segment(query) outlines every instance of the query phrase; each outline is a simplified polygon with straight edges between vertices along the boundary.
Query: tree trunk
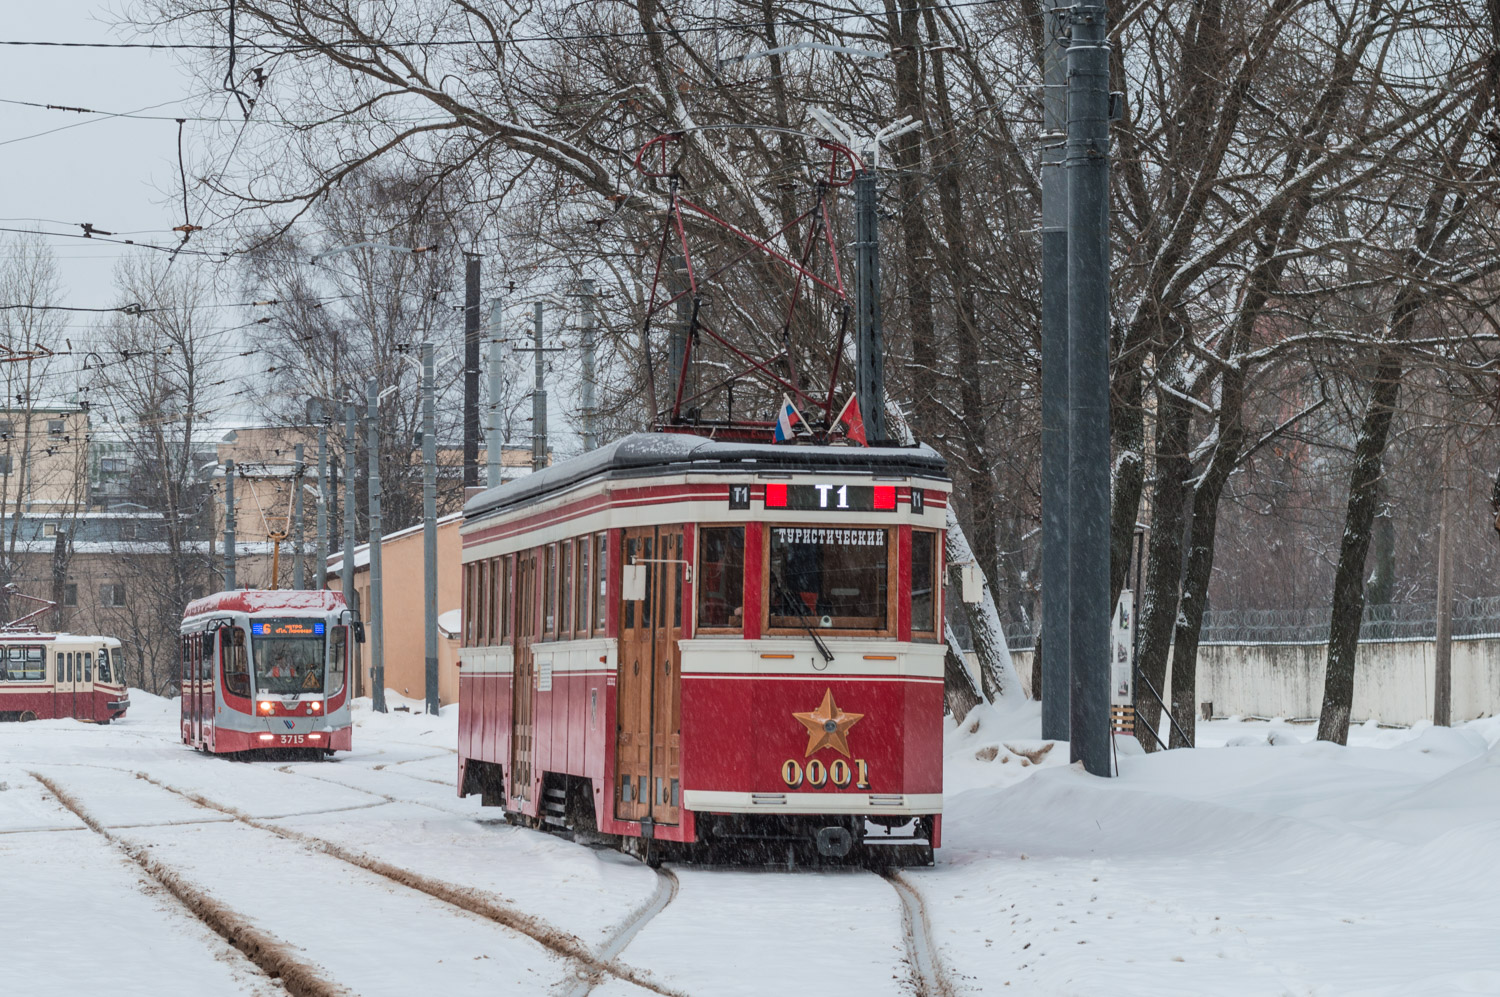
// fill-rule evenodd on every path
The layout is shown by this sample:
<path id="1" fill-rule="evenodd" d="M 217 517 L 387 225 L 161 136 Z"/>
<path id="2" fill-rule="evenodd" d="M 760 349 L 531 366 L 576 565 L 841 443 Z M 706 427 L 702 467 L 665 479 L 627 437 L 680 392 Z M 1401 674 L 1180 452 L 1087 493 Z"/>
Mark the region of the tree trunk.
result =
<path id="1" fill-rule="evenodd" d="M 972 637 L 975 653 L 979 662 L 979 681 L 984 698 L 992 704 L 1009 697 L 1022 698 L 1021 685 L 1006 643 L 999 615 L 989 586 L 986 582 L 982 587 L 980 604 L 972 605 L 960 601 L 959 606 L 964 615 Z M 954 507 L 950 501 L 947 512 L 946 563 L 955 565 L 973 561 L 973 554 Z"/>
<path id="2" fill-rule="evenodd" d="M 1158 394 L 1158 426 L 1155 443 L 1155 482 L 1152 492 L 1151 531 L 1141 614 L 1138 666 L 1142 676 L 1166 696 L 1166 668 L 1177 611 L 1182 565 L 1183 517 L 1188 478 L 1191 466 L 1187 450 L 1192 408 L 1179 394 L 1163 391 Z M 1139 726 L 1137 735 L 1147 752 L 1160 746 L 1147 728 L 1161 731 L 1162 718 L 1156 700 L 1143 690 L 1137 697 L 1137 712 L 1146 722 Z"/>

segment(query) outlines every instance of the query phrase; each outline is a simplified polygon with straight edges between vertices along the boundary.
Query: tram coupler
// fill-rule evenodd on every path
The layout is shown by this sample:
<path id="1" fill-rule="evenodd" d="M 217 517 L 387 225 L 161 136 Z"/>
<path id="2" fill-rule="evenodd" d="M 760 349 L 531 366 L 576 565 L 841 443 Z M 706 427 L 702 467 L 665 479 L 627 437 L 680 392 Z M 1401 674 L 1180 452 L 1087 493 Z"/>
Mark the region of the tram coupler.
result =
<path id="1" fill-rule="evenodd" d="M 836 858 L 846 857 L 851 851 L 854 841 L 853 836 L 847 828 L 840 826 L 826 826 L 817 831 L 815 840 L 819 854 L 825 857 Z"/>

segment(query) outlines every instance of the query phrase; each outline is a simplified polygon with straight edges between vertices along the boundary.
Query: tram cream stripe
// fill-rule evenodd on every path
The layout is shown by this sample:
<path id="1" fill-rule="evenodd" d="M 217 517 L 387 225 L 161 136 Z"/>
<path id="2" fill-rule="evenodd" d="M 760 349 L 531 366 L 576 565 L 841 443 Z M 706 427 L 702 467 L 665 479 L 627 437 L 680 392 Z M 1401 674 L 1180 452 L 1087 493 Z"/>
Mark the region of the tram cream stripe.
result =
<path id="1" fill-rule="evenodd" d="M 942 793 L 926 794 L 798 793 L 760 793 L 694 790 L 683 790 L 683 807 L 689 810 L 742 813 L 918 815 L 941 814 L 943 807 Z"/>

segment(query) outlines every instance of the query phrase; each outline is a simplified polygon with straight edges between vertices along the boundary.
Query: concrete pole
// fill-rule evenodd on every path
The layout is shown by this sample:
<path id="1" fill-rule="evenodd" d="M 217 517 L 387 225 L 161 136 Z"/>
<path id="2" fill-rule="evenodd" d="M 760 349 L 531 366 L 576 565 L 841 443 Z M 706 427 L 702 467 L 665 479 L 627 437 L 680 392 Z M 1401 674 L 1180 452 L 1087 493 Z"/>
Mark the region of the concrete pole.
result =
<path id="1" fill-rule="evenodd" d="M 327 421 L 321 417 L 321 408 L 318 430 L 318 497 L 316 513 L 316 532 L 317 536 L 316 559 L 314 573 L 315 588 L 321 590 L 327 588 L 327 560 L 329 552 L 328 484 L 327 435 Z"/>
<path id="2" fill-rule="evenodd" d="M 885 391 L 883 371 L 883 333 L 881 316 L 877 179 L 873 171 L 866 169 L 858 172 L 855 179 L 856 227 L 856 393 L 868 440 L 873 444 L 888 440 L 885 406 Z"/>
<path id="3" fill-rule="evenodd" d="M 438 655 L 438 632 L 436 490 L 435 383 L 433 344 L 425 341 L 421 347 L 422 377 L 424 555 L 425 659 L 425 696 L 427 713 L 435 715 L 440 709 Z"/>
<path id="4" fill-rule="evenodd" d="M 1105 7 L 1081 4 L 1071 9 L 1072 37 L 1067 51 L 1068 105 L 1066 160 L 1068 200 L 1069 481 L 1068 538 L 1071 661 L 1070 724 L 1071 758 L 1095 776 L 1111 776 L 1109 723 L 1110 557 L 1109 285 L 1108 198 L 1109 57 Z"/>
<path id="5" fill-rule="evenodd" d="M 1440 514 L 1437 537 L 1438 550 L 1437 554 L 1434 710 L 1433 723 L 1438 726 L 1451 726 L 1452 673 L 1451 668 L 1452 634 L 1453 573 L 1451 543 L 1451 489 L 1449 480 L 1450 440 L 1445 431 L 1443 443 L 1440 489 Z"/>
<path id="6" fill-rule="evenodd" d="M 494 488 L 502 481 L 502 437 L 500 423 L 502 369 L 502 346 L 500 332 L 503 310 L 501 299 L 493 299 L 489 327 L 488 360 L 488 400 L 486 450 L 486 487 Z"/>
<path id="7" fill-rule="evenodd" d="M 371 635 L 372 659 L 372 708 L 378 712 L 386 712 L 383 661 L 383 601 L 381 563 L 383 533 L 381 517 L 381 482 L 379 466 L 379 441 L 378 380 L 372 377 L 367 380 L 366 415 L 368 426 L 368 475 L 369 530 L 368 547 L 369 555 L 370 603 L 367 627 Z"/>
<path id="8" fill-rule="evenodd" d="M 303 477 L 304 469 L 304 444 L 297 442 L 294 446 L 295 467 L 292 483 L 294 489 L 292 533 L 293 541 L 293 589 L 300 590 L 305 589 L 304 545 L 303 541 L 304 525 Z"/>
<path id="9" fill-rule="evenodd" d="M 345 403 L 345 456 L 342 467 L 344 477 L 343 490 L 343 556 L 341 568 L 341 590 L 348 607 L 357 608 L 358 601 L 353 582 L 356 510 L 356 497 L 353 490 L 353 468 L 356 451 L 356 403 L 351 399 Z"/>
<path id="10" fill-rule="evenodd" d="M 233 591 L 236 587 L 236 561 L 234 477 L 235 473 L 234 461 L 229 459 L 225 461 L 225 517 L 224 540 L 225 553 L 223 581 L 225 591 Z"/>
<path id="11" fill-rule="evenodd" d="M 1070 592 L 1068 569 L 1069 394 L 1067 185 L 1063 166 L 1067 95 L 1065 40 L 1059 18 L 1048 10 L 1043 13 L 1042 186 L 1042 460 L 1041 471 L 1042 545 L 1041 712 L 1042 737 L 1052 740 L 1069 740 L 1070 671 Z"/>
<path id="12" fill-rule="evenodd" d="M 582 354 L 581 407 L 583 446 L 586 452 L 597 448 L 596 371 L 595 287 L 592 279 L 581 279 L 580 284 L 582 319 L 582 332 L 581 336 Z"/>
<path id="13" fill-rule="evenodd" d="M 479 321 L 481 256 L 465 254 L 465 301 L 464 324 L 465 334 L 463 408 L 463 483 L 465 488 L 478 487 L 478 448 L 479 426 L 478 402 L 479 376 Z"/>
<path id="14" fill-rule="evenodd" d="M 547 394 L 544 387 L 543 303 L 539 301 L 535 303 L 534 320 L 534 379 L 533 402 L 533 471 L 547 467 Z"/>

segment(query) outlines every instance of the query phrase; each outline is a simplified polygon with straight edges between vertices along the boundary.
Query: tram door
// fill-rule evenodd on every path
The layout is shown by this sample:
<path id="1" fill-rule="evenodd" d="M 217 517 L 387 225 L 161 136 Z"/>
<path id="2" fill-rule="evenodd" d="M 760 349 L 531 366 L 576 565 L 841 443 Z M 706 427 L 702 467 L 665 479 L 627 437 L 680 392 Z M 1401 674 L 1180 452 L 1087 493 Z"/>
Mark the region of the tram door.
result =
<path id="1" fill-rule="evenodd" d="M 530 799 L 531 793 L 534 732 L 534 691 L 535 681 L 532 642 L 538 639 L 538 621 L 539 585 L 544 582 L 539 567 L 539 551 L 534 550 L 520 554 L 517 559 L 515 645 L 512 684 L 511 788 L 514 797 Z"/>
<path id="2" fill-rule="evenodd" d="M 681 687 L 679 666 L 683 605 L 683 535 L 681 527 L 648 527 L 625 530 L 624 563 L 644 566 L 646 583 L 641 599 L 622 599 L 619 671 L 617 679 L 616 818 L 639 821 L 649 816 L 655 823 L 676 824 L 680 819 Z"/>

